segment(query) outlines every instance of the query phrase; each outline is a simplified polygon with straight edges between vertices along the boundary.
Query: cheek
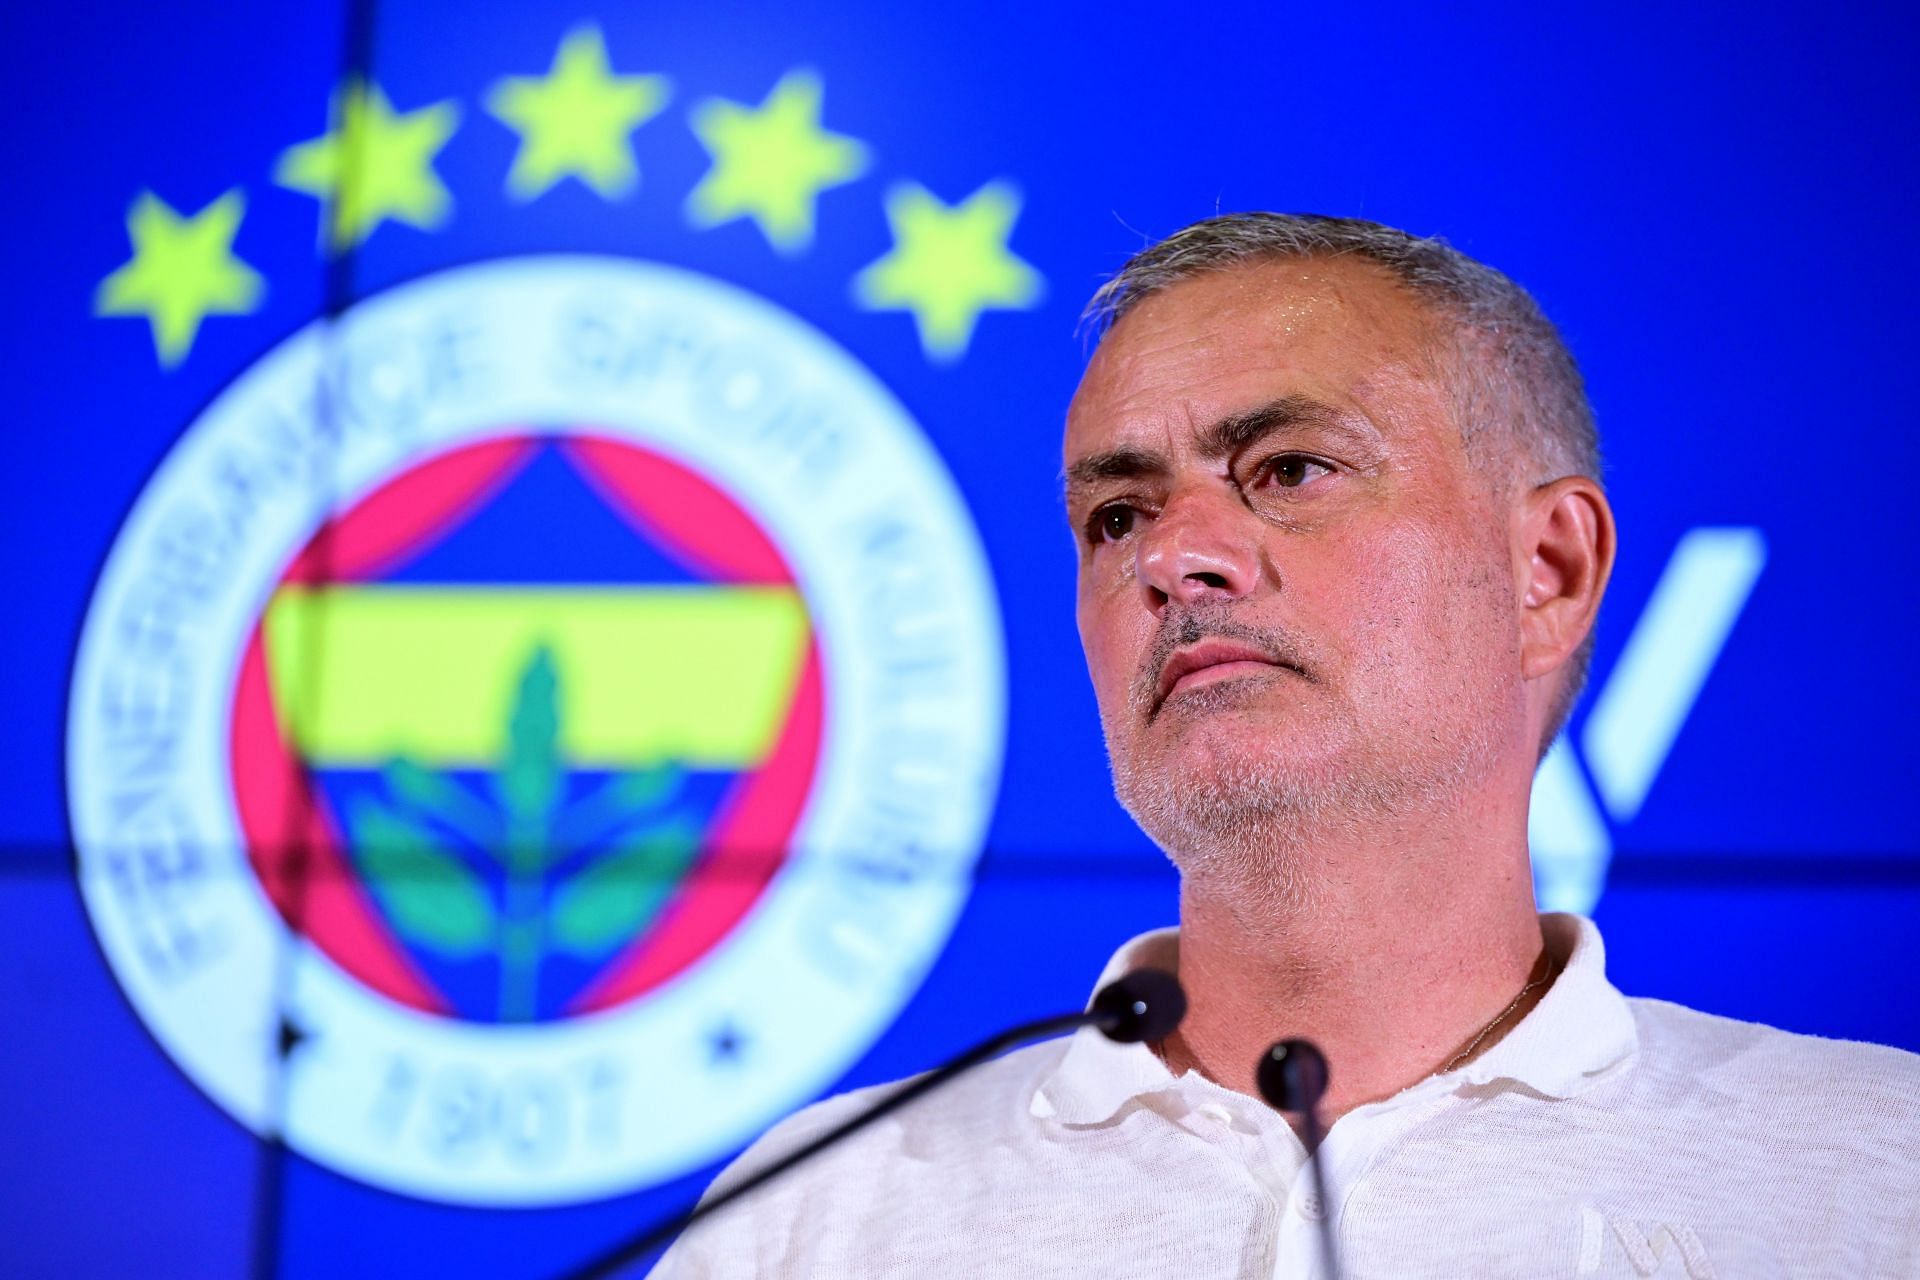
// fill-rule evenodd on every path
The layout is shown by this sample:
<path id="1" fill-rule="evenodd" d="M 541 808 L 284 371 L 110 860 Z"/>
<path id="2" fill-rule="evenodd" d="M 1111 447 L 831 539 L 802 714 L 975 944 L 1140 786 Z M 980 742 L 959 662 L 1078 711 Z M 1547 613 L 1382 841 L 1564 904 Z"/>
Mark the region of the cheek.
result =
<path id="1" fill-rule="evenodd" d="M 1090 677 L 1103 708 L 1111 701 L 1124 698 L 1137 671 L 1143 641 L 1138 616 L 1144 612 L 1136 605 L 1130 610 L 1115 593 L 1083 588 L 1080 593 L 1076 612 L 1080 635 Z"/>
<path id="2" fill-rule="evenodd" d="M 1335 634 L 1349 637 L 1353 648 L 1347 656 L 1357 670 L 1380 669 L 1418 678 L 1422 667 L 1437 675 L 1487 646 L 1494 625 L 1500 586 L 1506 582 L 1504 560 L 1496 563 L 1462 542 L 1459 530 L 1404 524 L 1352 544 L 1340 564 L 1322 566 L 1320 598 L 1339 615 L 1328 619 Z M 1415 665 L 1411 654 L 1432 655 Z"/>

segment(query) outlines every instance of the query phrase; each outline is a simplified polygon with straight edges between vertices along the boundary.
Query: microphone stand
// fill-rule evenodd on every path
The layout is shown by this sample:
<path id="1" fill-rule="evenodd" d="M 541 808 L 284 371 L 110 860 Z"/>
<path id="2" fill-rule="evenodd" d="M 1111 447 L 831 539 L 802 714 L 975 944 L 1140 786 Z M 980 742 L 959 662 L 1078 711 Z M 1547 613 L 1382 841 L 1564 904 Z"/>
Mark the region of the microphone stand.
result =
<path id="1" fill-rule="evenodd" d="M 1023 1042 L 1093 1025 L 1120 1042 L 1162 1038 L 1171 1031 L 1185 1011 L 1185 997 L 1172 977 L 1153 970 L 1139 970 L 1102 989 L 1088 1010 L 1024 1023 L 978 1044 L 929 1073 L 911 1081 L 875 1105 L 750 1176 L 729 1190 L 653 1227 L 566 1275 L 561 1280 L 604 1280 L 634 1260 L 671 1241 L 680 1232 L 820 1152 L 972 1068 Z"/>
<path id="2" fill-rule="evenodd" d="M 1324 1135 L 1319 1124 L 1318 1107 L 1327 1089 L 1330 1073 L 1324 1056 L 1309 1040 L 1289 1039 L 1275 1043 L 1260 1060 L 1256 1069 L 1256 1083 L 1263 1097 L 1274 1109 L 1302 1116 L 1302 1135 L 1321 1212 L 1317 1216 L 1321 1249 L 1329 1280 L 1338 1280 L 1342 1274 L 1337 1255 L 1333 1219 L 1334 1206 L 1329 1197 L 1319 1150 Z"/>

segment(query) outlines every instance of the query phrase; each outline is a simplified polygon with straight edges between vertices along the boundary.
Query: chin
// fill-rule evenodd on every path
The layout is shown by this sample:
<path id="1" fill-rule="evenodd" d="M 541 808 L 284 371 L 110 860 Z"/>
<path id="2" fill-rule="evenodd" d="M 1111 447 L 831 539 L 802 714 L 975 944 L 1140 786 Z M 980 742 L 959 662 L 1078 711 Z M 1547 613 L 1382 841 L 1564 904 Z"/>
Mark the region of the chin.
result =
<path id="1" fill-rule="evenodd" d="M 1209 894 L 1223 894 L 1247 910 L 1266 917 L 1309 907 L 1314 897 L 1310 860 L 1300 855 L 1314 833 L 1324 834 L 1340 802 L 1322 773 L 1293 758 L 1279 760 L 1251 751 L 1206 753 L 1188 750 L 1191 765 L 1114 760 L 1115 794 L 1136 822 L 1178 869 L 1184 886 L 1205 885 Z"/>
<path id="2" fill-rule="evenodd" d="M 1164 705 L 1154 719 L 1134 732 L 1134 757 L 1160 769 L 1171 778 L 1196 786 L 1244 786 L 1258 779 L 1310 781 L 1316 778 L 1337 777 L 1355 763 L 1356 745 L 1350 727 L 1325 714 L 1325 707 L 1304 707 L 1298 698 L 1247 697 L 1252 691 L 1221 684 L 1184 694 Z"/>
<path id="3" fill-rule="evenodd" d="M 1432 809 L 1468 786 L 1472 753 L 1441 752 L 1430 758 L 1408 758 L 1361 739 L 1347 724 L 1307 715 L 1296 704 L 1284 708 L 1252 707 L 1213 712 L 1203 717 L 1165 712 L 1121 744 L 1108 738 L 1116 796 L 1141 827 L 1185 870 L 1188 859 L 1206 856 L 1203 851 L 1283 845 L 1387 817 L 1403 817 Z"/>
<path id="4" fill-rule="evenodd" d="M 1276 736 L 1271 719 L 1242 713 L 1211 716 L 1205 723 L 1170 724 L 1164 715 L 1126 750 L 1111 752 L 1116 795 L 1142 828 L 1168 851 L 1200 841 L 1237 840 L 1323 814 L 1330 806 L 1353 801 L 1348 783 L 1356 774 L 1351 755 L 1308 726 Z"/>

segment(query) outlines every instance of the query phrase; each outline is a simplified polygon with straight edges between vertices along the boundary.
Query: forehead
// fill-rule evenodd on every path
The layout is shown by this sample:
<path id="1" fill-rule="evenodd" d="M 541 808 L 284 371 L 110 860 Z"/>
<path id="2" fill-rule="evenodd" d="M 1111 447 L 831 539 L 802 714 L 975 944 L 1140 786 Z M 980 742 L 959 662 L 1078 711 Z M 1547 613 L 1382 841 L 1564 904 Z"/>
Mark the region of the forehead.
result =
<path id="1" fill-rule="evenodd" d="M 1442 405 L 1435 357 L 1438 323 L 1418 298 L 1377 265 L 1349 258 L 1279 260 L 1234 266 L 1178 283 L 1145 299 L 1119 321 L 1098 347 L 1069 408 L 1065 446 L 1069 462 L 1078 454 L 1124 441 L 1158 442 L 1281 397 L 1300 396 L 1365 415 L 1385 432 L 1419 431 Z"/>

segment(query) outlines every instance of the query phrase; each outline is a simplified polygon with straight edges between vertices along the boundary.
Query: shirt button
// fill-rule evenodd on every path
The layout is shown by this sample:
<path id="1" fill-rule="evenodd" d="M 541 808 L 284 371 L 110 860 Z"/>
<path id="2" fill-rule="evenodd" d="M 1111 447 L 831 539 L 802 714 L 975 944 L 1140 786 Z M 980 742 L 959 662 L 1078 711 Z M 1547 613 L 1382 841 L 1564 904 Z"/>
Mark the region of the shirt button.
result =
<path id="1" fill-rule="evenodd" d="M 1324 1215 L 1324 1205 L 1317 1193 L 1309 1191 L 1299 1196 L 1296 1200 L 1296 1207 L 1301 1216 L 1311 1221 L 1317 1221 Z"/>

